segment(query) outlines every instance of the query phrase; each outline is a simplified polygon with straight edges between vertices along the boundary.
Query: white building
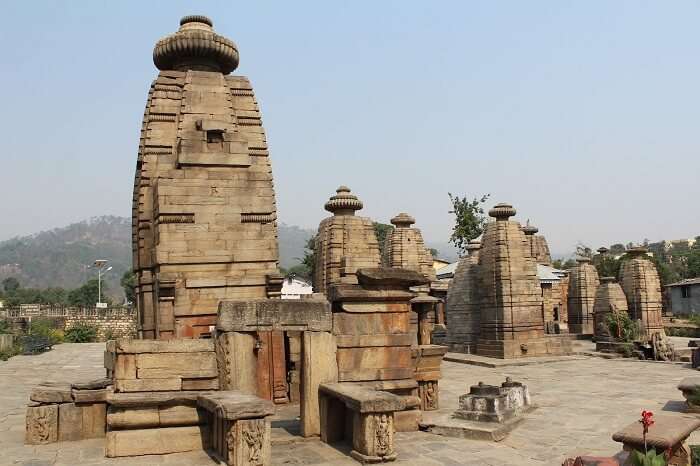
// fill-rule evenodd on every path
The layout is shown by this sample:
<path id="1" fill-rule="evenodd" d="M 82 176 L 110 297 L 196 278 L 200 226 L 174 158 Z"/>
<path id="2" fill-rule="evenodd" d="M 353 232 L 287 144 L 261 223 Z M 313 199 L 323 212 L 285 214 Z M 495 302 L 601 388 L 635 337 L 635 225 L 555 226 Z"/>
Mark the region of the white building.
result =
<path id="1" fill-rule="evenodd" d="M 304 295 L 309 295 L 313 293 L 312 286 L 311 284 L 301 279 L 294 277 L 285 278 L 282 288 L 281 294 L 281 299 L 300 299 Z"/>

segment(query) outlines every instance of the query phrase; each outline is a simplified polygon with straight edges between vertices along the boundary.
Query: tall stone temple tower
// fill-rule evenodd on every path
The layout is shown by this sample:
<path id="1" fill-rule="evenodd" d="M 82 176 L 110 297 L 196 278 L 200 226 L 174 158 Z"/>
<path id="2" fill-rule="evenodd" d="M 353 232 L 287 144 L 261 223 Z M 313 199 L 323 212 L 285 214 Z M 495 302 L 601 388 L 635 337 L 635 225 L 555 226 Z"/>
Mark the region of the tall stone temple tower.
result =
<path id="1" fill-rule="evenodd" d="M 648 250 L 644 247 L 638 247 L 627 250 L 626 257 L 622 262 L 620 273 L 621 279 L 621 285 L 627 299 L 630 317 L 635 320 L 640 320 L 646 336 L 651 338 L 654 334 L 665 335 L 663 326 L 662 305 L 662 295 L 659 275 L 654 264 L 647 256 Z"/>
<path id="2" fill-rule="evenodd" d="M 548 354 L 548 349 L 544 339 L 544 322 L 541 291 L 537 273 L 536 263 L 529 250 L 529 244 L 519 223 L 508 219 L 516 214 L 516 210 L 509 204 L 497 204 L 488 214 L 497 220 L 487 224 L 483 233 L 478 262 L 481 276 L 480 303 L 481 301 L 480 333 L 477 345 L 477 353 L 481 355 L 502 358 L 512 358 Z"/>
<path id="3" fill-rule="evenodd" d="M 594 306 L 597 289 L 599 285 L 599 278 L 597 270 L 588 257 L 577 258 L 577 265 L 571 271 L 568 287 L 568 320 L 570 333 L 590 334 L 594 334 Z"/>
<path id="4" fill-rule="evenodd" d="M 424 241 L 420 230 L 411 226 L 415 223 L 415 219 L 408 214 L 401 212 L 389 221 L 396 227 L 387 233 L 385 244 L 385 248 L 388 261 L 388 266 L 402 268 L 416 271 L 426 276 L 431 282 L 437 280 L 435 270 L 433 266 L 433 258 L 430 250 L 425 247 Z"/>
<path id="5" fill-rule="evenodd" d="M 227 299 L 265 298 L 266 284 L 277 271 L 278 258 L 275 196 L 269 154 L 261 117 L 251 84 L 246 77 L 229 75 L 238 66 L 239 54 L 234 42 L 214 32 L 210 18 L 196 15 L 182 18 L 177 32 L 157 41 L 153 53 L 154 64 L 160 71 L 149 90 L 141 132 L 133 195 L 133 265 L 138 278 L 136 289 L 140 336 L 147 339 L 194 338 L 209 332 L 215 321 L 219 301 Z"/>

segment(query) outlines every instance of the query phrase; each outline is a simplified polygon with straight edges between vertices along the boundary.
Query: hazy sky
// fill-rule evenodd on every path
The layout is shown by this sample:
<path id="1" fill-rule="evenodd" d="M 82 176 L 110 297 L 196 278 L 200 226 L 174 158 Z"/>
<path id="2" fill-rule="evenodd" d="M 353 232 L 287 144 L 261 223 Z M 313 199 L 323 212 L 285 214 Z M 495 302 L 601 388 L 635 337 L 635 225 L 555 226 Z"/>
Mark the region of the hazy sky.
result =
<path id="1" fill-rule="evenodd" d="M 520 221 L 530 219 L 546 235 L 554 252 L 569 252 L 579 240 L 594 246 L 616 242 L 683 238 L 700 234 L 700 31 L 700 1 L 433 1 L 288 1 L 165 1 L 4 2 L 0 44 L 0 92 L 2 99 L 0 153 L 0 239 L 64 225 L 100 214 L 130 215 L 132 186 L 140 126 L 148 88 L 157 71 L 151 61 L 155 40 L 176 30 L 181 16 L 200 12 L 213 18 L 215 30 L 237 42 L 242 62 L 235 73 L 251 77 L 262 112 L 271 152 L 280 221 L 314 229 L 326 214 L 322 206 L 338 185 L 347 184 L 366 203 L 362 214 L 384 222 L 402 210 L 413 214 L 428 241 L 446 241 L 453 225 L 447 191 L 472 196 L 491 192 L 491 204 L 508 200 L 517 208 Z"/>

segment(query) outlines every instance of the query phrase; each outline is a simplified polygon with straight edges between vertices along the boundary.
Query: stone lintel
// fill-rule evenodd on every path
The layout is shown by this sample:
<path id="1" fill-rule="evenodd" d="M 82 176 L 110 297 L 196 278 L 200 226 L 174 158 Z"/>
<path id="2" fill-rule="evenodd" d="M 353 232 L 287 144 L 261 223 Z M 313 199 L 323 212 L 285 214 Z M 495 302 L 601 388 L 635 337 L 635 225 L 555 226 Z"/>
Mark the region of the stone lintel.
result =
<path id="1" fill-rule="evenodd" d="M 271 401 L 262 399 L 256 396 L 235 391 L 226 391 L 222 392 L 215 392 L 197 397 L 197 405 L 212 413 L 215 413 L 224 419 L 232 421 L 241 419 L 262 418 L 274 414 L 274 406 Z"/>
<path id="2" fill-rule="evenodd" d="M 143 340 L 127 338 L 121 338 L 116 340 L 114 345 L 116 353 L 140 354 L 145 353 L 183 353 L 214 352 L 214 344 L 212 339 L 182 339 L 160 340 Z"/>
<path id="3" fill-rule="evenodd" d="M 394 267 L 381 267 L 377 268 L 361 268 L 357 270 L 356 275 L 359 283 L 364 286 L 374 286 L 407 287 L 430 284 L 430 280 L 422 274 L 416 271 Z"/>
<path id="4" fill-rule="evenodd" d="M 362 413 L 370 413 L 399 411 L 405 409 L 405 402 L 403 398 L 388 392 L 375 390 L 358 384 L 350 383 L 324 383 L 319 386 L 319 391 L 324 395 L 340 399 L 351 410 Z"/>
<path id="5" fill-rule="evenodd" d="M 223 301 L 219 303 L 217 329 L 226 332 L 243 332 L 275 330 L 289 330 L 331 332 L 332 322 L 330 306 L 328 300 L 312 298 L 312 299 L 291 300 L 273 299 L 256 299 L 237 301 Z"/>
<path id="6" fill-rule="evenodd" d="M 331 302 L 342 301 L 382 302 L 388 301 L 401 302 L 406 302 L 416 296 L 416 294 L 406 289 L 367 289 L 357 285 L 342 284 L 340 285 L 331 285 L 328 293 L 328 297 Z"/>

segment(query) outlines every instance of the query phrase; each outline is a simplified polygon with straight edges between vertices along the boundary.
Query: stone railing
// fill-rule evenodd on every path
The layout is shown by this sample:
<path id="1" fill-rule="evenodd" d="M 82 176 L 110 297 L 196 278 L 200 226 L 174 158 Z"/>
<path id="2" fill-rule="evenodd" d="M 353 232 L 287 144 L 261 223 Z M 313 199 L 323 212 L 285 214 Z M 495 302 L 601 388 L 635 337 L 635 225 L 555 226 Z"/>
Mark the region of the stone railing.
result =
<path id="1" fill-rule="evenodd" d="M 48 318 L 75 317 L 87 317 L 106 318 L 112 316 L 131 315 L 135 315 L 136 311 L 134 308 L 121 306 L 106 308 L 84 307 L 73 307 L 46 305 L 38 305 L 23 305 L 16 307 L 0 308 L 0 318 L 50 317 Z"/>

